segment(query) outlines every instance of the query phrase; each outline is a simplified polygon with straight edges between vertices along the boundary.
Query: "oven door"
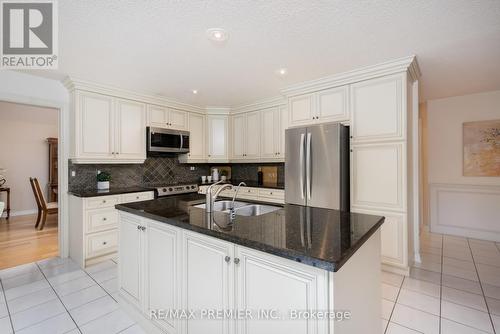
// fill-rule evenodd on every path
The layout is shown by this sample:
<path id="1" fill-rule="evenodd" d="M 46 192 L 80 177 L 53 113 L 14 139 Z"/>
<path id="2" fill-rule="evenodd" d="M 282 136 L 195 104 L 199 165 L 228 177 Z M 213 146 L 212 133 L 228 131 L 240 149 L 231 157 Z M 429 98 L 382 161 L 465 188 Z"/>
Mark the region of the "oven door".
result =
<path id="1" fill-rule="evenodd" d="M 189 132 L 176 130 L 164 129 L 160 128 L 148 127 L 147 130 L 147 148 L 148 152 L 154 152 L 177 153 L 185 153 L 189 152 Z M 187 137 L 187 150 L 184 148 L 183 141 L 183 137 Z"/>

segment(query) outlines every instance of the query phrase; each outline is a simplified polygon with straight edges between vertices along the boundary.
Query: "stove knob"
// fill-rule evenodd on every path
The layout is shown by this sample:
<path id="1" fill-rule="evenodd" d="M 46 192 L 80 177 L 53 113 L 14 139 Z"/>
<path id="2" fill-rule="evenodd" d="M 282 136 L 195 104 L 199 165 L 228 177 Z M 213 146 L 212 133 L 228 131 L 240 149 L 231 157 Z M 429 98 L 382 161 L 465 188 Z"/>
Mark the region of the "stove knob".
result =
<path id="1" fill-rule="evenodd" d="M 167 192 L 167 190 L 168 189 L 164 188 L 163 187 L 162 192 Z"/>
<path id="2" fill-rule="evenodd" d="M 168 189 L 170 192 L 173 191 L 173 188 L 168 188 Z"/>
<path id="3" fill-rule="evenodd" d="M 196 188 L 193 184 L 191 187 L 191 189 L 195 189 Z"/>

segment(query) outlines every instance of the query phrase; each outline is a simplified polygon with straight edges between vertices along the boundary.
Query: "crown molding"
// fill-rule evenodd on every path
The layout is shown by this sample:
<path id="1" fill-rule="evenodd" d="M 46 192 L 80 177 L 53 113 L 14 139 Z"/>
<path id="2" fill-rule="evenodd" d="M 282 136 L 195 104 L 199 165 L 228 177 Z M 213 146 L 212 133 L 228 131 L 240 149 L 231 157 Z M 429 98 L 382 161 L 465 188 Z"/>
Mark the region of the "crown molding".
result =
<path id="1" fill-rule="evenodd" d="M 73 78 L 67 76 L 61 83 L 71 92 L 75 90 L 75 89 L 80 90 L 99 93 L 103 94 L 131 100 L 135 100 L 139 102 L 158 105 L 198 113 L 205 113 L 205 108 L 175 101 L 171 99 L 162 96 L 136 92 L 108 85 L 101 84 Z"/>
<path id="2" fill-rule="evenodd" d="M 277 107 L 282 105 L 286 105 L 287 101 L 284 96 L 278 96 L 270 98 L 263 99 L 250 104 L 241 105 L 232 108 L 231 111 L 234 114 L 242 113 L 245 112 L 256 111 L 268 108 Z"/>
<path id="3" fill-rule="evenodd" d="M 281 93 L 287 97 L 321 90 L 366 80 L 378 77 L 404 72 L 409 73 L 409 78 L 413 81 L 417 81 L 421 74 L 415 54 L 411 56 L 405 57 L 377 64 L 338 74 L 292 85 L 289 86 L 281 90 Z"/>
<path id="4" fill-rule="evenodd" d="M 229 107 L 206 107 L 205 110 L 206 114 L 209 115 L 230 115 L 231 113 L 231 108 Z"/>

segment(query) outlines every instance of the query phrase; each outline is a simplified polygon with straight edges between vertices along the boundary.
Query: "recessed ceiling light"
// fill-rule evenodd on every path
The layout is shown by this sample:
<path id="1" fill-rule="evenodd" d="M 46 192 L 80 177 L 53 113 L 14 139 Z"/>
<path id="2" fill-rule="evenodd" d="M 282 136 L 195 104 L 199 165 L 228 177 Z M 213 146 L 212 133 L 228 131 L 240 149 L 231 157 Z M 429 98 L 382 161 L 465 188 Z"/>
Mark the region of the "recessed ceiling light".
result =
<path id="1" fill-rule="evenodd" d="M 206 31 L 207 35 L 207 37 L 213 41 L 218 42 L 222 42 L 227 40 L 228 38 L 228 34 L 224 29 L 218 28 L 211 28 Z"/>
<path id="2" fill-rule="evenodd" d="M 276 69 L 276 73 L 281 76 L 285 76 L 288 72 L 289 71 L 285 68 L 281 68 L 277 70 Z"/>
<path id="3" fill-rule="evenodd" d="M 198 90 L 194 89 L 193 88 L 192 93 L 196 95 L 197 93 L 198 95 Z"/>

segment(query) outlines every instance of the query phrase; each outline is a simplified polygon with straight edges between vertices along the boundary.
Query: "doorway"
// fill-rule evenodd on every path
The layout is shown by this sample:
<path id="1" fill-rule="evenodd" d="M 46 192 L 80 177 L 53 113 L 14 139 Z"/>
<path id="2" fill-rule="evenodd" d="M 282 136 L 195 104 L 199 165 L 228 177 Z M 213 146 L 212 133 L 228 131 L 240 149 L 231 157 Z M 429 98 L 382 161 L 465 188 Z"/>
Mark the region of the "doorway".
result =
<path id="1" fill-rule="evenodd" d="M 59 187 L 58 181 L 59 167 L 58 147 L 59 135 L 59 109 L 0 101 L 0 173 L 5 181 L 0 181 L 0 202 L 4 203 L 4 209 L 0 219 L 0 270 L 6 268 L 28 263 L 59 255 L 59 224 L 58 209 Z"/>

